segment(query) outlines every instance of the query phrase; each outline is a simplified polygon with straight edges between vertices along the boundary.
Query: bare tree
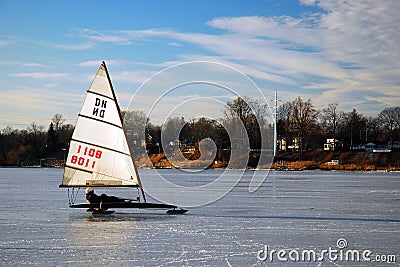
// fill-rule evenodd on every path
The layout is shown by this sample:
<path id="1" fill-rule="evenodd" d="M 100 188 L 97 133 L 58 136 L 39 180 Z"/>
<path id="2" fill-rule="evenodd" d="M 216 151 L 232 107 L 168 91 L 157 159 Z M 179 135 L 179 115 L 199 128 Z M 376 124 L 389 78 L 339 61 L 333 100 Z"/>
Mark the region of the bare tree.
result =
<path id="1" fill-rule="evenodd" d="M 273 141 L 266 137 L 271 137 L 272 133 L 271 125 L 268 124 L 268 108 L 267 103 L 263 103 L 263 102 L 256 99 L 252 99 L 245 96 L 243 97 L 239 97 L 232 102 L 227 102 L 227 108 L 224 112 L 224 125 L 234 125 L 238 126 L 239 124 L 237 120 L 239 119 L 242 123 L 247 133 L 247 137 L 249 141 L 250 147 L 254 149 L 259 149 L 263 146 Z M 238 145 L 240 145 L 246 136 L 241 136 L 241 134 L 238 134 Z"/>
<path id="2" fill-rule="evenodd" d="M 65 121 L 65 120 L 61 114 L 58 113 L 54 115 L 52 119 L 53 126 L 55 131 L 56 131 L 60 130 L 62 126 Z"/>
<path id="3" fill-rule="evenodd" d="M 393 149 L 393 141 L 394 135 L 396 130 L 400 128 L 400 106 L 396 106 L 398 107 L 393 107 L 387 108 L 380 112 L 378 116 L 379 121 L 380 120 L 381 124 L 386 131 L 389 137 L 389 138 L 391 149 Z"/>
<path id="4" fill-rule="evenodd" d="M 380 130 L 380 126 L 377 117 L 369 117 L 367 118 L 366 119 L 365 140 L 366 144 L 369 140 L 375 140 L 378 138 Z"/>
<path id="5" fill-rule="evenodd" d="M 37 157 L 41 154 L 43 146 L 45 146 L 45 136 L 44 131 L 43 133 L 44 127 L 40 125 L 39 126 L 36 122 L 32 122 L 30 126 L 30 127 L 27 128 L 28 132 L 29 143 L 30 143 L 33 149 L 34 156 Z"/>
<path id="6" fill-rule="evenodd" d="M 291 106 L 291 102 L 286 102 L 279 107 L 278 112 L 278 134 L 279 136 L 284 138 L 287 144 L 290 144 L 294 139 L 294 130 L 292 121 L 293 119 L 293 115 L 292 117 L 293 111 Z"/>
<path id="7" fill-rule="evenodd" d="M 180 148 L 180 140 L 179 136 L 186 123 L 183 117 L 171 117 L 173 118 L 168 118 L 168 120 L 162 125 L 161 140 L 161 144 L 164 152 L 169 156 L 173 156 Z"/>
<path id="8" fill-rule="evenodd" d="M 303 160 L 303 151 L 307 146 L 307 142 L 309 137 L 307 134 L 312 128 L 316 124 L 318 112 L 312 104 L 310 99 L 304 102 L 300 96 L 290 103 L 292 111 L 292 120 L 293 126 L 296 132 L 299 143 L 299 160 Z"/>
<path id="9" fill-rule="evenodd" d="M 354 148 L 356 144 L 360 144 L 363 138 L 362 137 L 364 131 L 366 126 L 366 123 L 367 119 L 361 114 L 356 111 L 354 108 L 351 112 L 343 113 L 343 124 L 342 128 L 343 132 L 343 138 L 347 144 L 352 149 Z"/>
<path id="10" fill-rule="evenodd" d="M 18 132 L 19 131 L 8 125 L 2 130 L 2 134 L 4 135 L 8 135 L 17 134 Z"/>
<path id="11" fill-rule="evenodd" d="M 128 143 L 131 150 L 131 154 L 136 158 L 139 157 L 146 152 L 145 148 L 144 143 L 146 139 L 145 133 L 146 123 L 148 123 L 148 119 L 143 111 L 135 110 L 130 111 L 122 111 L 123 122 L 124 124 L 123 126 L 126 134 Z"/>
<path id="12" fill-rule="evenodd" d="M 249 117 L 252 113 L 251 106 L 250 108 L 249 102 L 250 100 L 246 97 L 239 97 L 232 102 L 228 102 L 227 104 L 227 108 L 224 112 L 225 118 L 229 119 L 238 118 L 246 125 L 247 120 L 248 121 Z"/>
<path id="13" fill-rule="evenodd" d="M 32 122 L 28 128 L 27 127 L 28 132 L 33 133 L 35 135 L 36 135 L 40 132 L 43 132 L 44 128 L 43 126 L 39 125 L 35 122 Z"/>
<path id="14" fill-rule="evenodd" d="M 322 112 L 322 120 L 323 124 L 327 126 L 331 131 L 331 132 L 333 139 L 333 150 L 335 150 L 336 142 L 337 127 L 339 122 L 341 118 L 339 111 L 338 113 L 338 108 L 339 104 L 337 103 L 330 103 L 332 104 L 328 104 L 328 108 L 323 109 Z"/>

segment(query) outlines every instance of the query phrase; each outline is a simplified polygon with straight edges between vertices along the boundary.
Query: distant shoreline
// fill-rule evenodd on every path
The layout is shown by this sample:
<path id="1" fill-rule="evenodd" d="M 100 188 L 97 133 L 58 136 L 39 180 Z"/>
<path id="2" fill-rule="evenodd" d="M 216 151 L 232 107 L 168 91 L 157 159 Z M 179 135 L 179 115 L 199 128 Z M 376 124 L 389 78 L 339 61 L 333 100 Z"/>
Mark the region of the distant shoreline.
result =
<path id="1" fill-rule="evenodd" d="M 400 172 L 400 151 L 394 151 L 387 153 L 370 153 L 363 151 L 356 151 L 336 152 L 320 150 L 302 152 L 304 160 L 300 161 L 297 158 L 297 153 L 293 152 L 281 153 L 276 156 L 272 165 L 266 165 L 262 166 L 258 165 L 259 154 L 252 154 L 248 161 L 246 169 L 253 170 L 266 170 L 268 169 L 282 171 L 302 171 L 309 170 L 332 171 L 359 171 L 364 172 L 368 171 L 387 172 Z M 208 161 L 190 160 L 173 165 L 163 152 L 159 154 L 154 154 L 135 160 L 136 166 L 142 169 L 188 169 L 192 168 L 205 169 L 224 169 L 228 167 L 229 161 L 223 162 L 215 162 L 210 165 Z M 12 165 L 0 166 L 0 168 L 63 168 L 64 160 L 52 158 L 48 160 L 42 160 L 40 164 L 24 165 Z"/>
<path id="2" fill-rule="evenodd" d="M 333 172 L 343 172 L 366 173 L 400 173 L 400 169 L 390 170 L 381 169 L 375 170 L 357 170 L 335 169 L 328 170 L 324 169 L 287 169 L 287 170 L 268 168 L 246 168 L 245 171 L 263 171 L 286 172 L 317 172 L 321 173 L 326 172 L 326 173 Z M 50 167 L 28 166 L 23 166 L 25 167 L 17 166 L 0 166 L 0 169 L 63 169 L 59 167 Z M 186 169 L 170 168 L 151 168 L 155 170 L 163 170 L 180 171 Z M 226 168 L 207 168 L 207 170 L 223 170 Z M 142 167 L 137 168 L 140 169 L 145 170 L 150 168 Z M 231 169 L 234 170 L 244 170 L 242 169 Z"/>
<path id="3" fill-rule="evenodd" d="M 387 171 L 400 171 L 400 152 L 380 153 L 369 153 L 362 151 L 358 151 L 336 152 L 320 150 L 303 152 L 304 161 L 297 161 L 297 153 L 282 153 L 275 157 L 273 164 L 269 166 L 259 166 L 257 155 L 252 155 L 248 162 L 247 169 L 267 169 L 287 171 L 321 170 L 326 171 L 378 171 L 382 172 Z M 144 168 L 171 169 L 175 168 L 166 157 L 163 153 L 150 155 L 148 158 L 142 158 L 136 161 L 137 166 Z M 228 166 L 228 162 L 217 162 L 207 166 L 207 162 L 201 162 L 194 160 L 180 164 L 180 169 L 191 168 L 198 168 L 223 169 Z"/>

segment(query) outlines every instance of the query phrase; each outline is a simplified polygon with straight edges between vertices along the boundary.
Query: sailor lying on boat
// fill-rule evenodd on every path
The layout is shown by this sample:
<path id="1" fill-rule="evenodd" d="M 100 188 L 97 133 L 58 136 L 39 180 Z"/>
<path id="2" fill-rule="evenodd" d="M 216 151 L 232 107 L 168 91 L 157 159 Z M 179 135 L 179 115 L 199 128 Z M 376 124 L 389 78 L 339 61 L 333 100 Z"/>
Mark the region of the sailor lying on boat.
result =
<path id="1" fill-rule="evenodd" d="M 86 190 L 86 199 L 91 203 L 99 203 L 114 202 L 118 202 L 133 201 L 131 200 L 125 199 L 113 196 L 109 196 L 105 194 L 100 195 L 100 196 L 94 193 L 94 188 L 92 187 L 88 187 Z"/>

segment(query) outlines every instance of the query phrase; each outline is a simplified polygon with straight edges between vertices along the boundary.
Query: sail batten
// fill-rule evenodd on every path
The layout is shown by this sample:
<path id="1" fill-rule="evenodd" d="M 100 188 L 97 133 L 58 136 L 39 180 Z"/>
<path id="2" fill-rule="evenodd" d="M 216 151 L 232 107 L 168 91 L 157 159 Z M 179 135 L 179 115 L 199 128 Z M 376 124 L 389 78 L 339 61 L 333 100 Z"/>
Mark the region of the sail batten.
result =
<path id="1" fill-rule="evenodd" d="M 93 94 L 107 98 L 111 100 L 115 100 L 113 98 L 103 94 L 96 92 L 92 92 L 94 91 L 87 90 L 87 93 L 89 93 Z"/>
<path id="2" fill-rule="evenodd" d="M 92 171 L 91 171 L 75 167 L 76 166 L 71 166 L 66 164 L 65 167 L 66 167 L 80 171 L 87 172 L 91 174 L 94 172 Z"/>
<path id="3" fill-rule="evenodd" d="M 122 125 L 122 120 L 119 107 L 104 63 L 100 65 L 99 69 L 86 93 L 86 97 L 79 115 L 71 140 L 63 177 L 61 187 L 105 186 L 140 187 L 137 171 L 132 159 L 125 134 Z"/>
<path id="4" fill-rule="evenodd" d="M 71 141 L 74 141 L 82 143 L 87 145 L 96 146 L 96 147 L 112 151 L 114 152 L 123 154 L 127 156 L 132 156 L 128 153 L 127 153 L 124 151 L 117 150 L 103 146 L 101 146 L 97 144 L 92 143 L 83 141 L 81 140 L 77 140 L 71 139 Z"/>
<path id="5" fill-rule="evenodd" d="M 122 128 L 122 126 L 115 124 L 114 124 L 110 122 L 105 121 L 95 118 L 85 115 L 81 114 L 78 114 L 79 117 L 82 117 L 88 119 L 103 122 L 101 123 L 106 123 L 115 127 L 123 129 Z"/>

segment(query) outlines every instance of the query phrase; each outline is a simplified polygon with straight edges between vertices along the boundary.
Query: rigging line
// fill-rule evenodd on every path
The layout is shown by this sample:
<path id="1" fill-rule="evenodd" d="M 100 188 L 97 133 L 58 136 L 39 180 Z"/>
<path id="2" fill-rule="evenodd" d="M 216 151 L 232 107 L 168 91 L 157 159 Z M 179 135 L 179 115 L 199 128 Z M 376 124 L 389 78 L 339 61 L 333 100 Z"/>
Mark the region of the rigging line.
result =
<path id="1" fill-rule="evenodd" d="M 170 195 L 170 199 L 171 198 L 173 203 L 177 206 L 177 204 L 173 197 L 169 192 L 168 194 Z"/>
<path id="2" fill-rule="evenodd" d="M 73 201 L 74 190 L 75 192 L 74 188 L 72 188 L 70 196 L 70 204 L 71 204 L 75 203 Z"/>
<path id="3" fill-rule="evenodd" d="M 73 203 L 75 203 L 80 189 L 80 187 L 78 187 L 77 191 L 73 199 Z"/>
<path id="4" fill-rule="evenodd" d="M 68 188 L 68 195 L 69 205 L 74 204 L 77 198 L 79 191 L 80 188 L 78 188 L 75 194 L 75 189 L 73 186 L 72 189 Z"/>
<path id="5" fill-rule="evenodd" d="M 137 196 L 140 196 L 139 187 L 137 187 Z M 140 203 L 140 199 L 139 197 L 139 201 Z"/>

